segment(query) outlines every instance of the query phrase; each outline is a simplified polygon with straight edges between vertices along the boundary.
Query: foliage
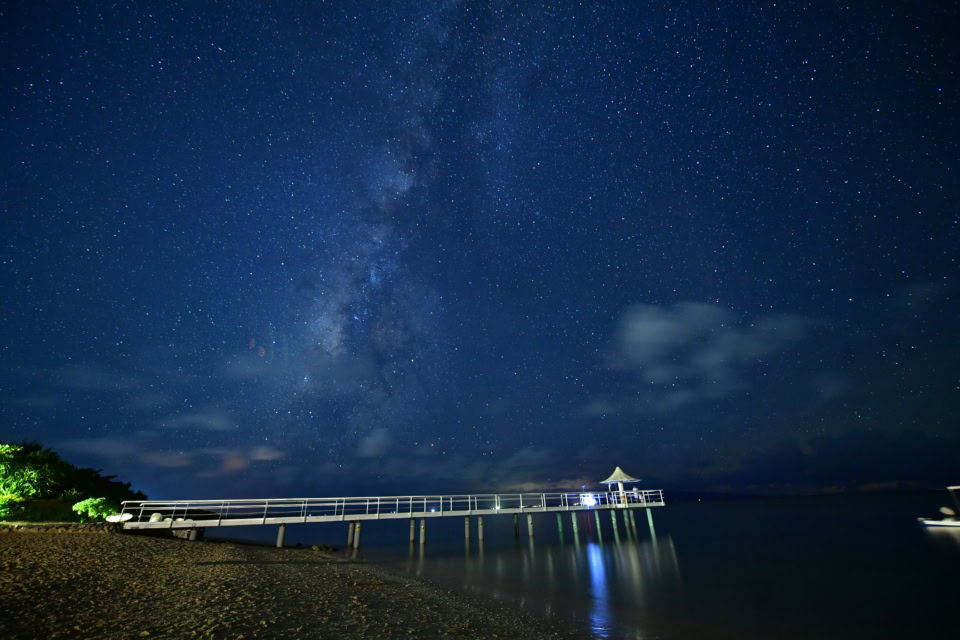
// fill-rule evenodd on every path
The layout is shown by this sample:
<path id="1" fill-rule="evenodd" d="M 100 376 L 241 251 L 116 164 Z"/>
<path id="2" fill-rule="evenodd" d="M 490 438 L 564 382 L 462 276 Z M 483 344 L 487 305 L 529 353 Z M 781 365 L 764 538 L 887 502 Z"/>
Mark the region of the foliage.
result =
<path id="1" fill-rule="evenodd" d="M 56 452 L 33 443 L 11 444 L 0 443 L 0 520 L 75 520 L 80 517 L 71 509 L 71 505 L 87 498 L 103 499 L 106 504 L 117 505 L 124 500 L 146 500 L 145 493 L 132 491 L 129 483 L 122 483 L 114 480 L 115 476 L 102 476 L 102 470 L 87 468 L 79 468 L 62 460 Z M 90 517 L 99 517 L 91 512 Z"/>
<path id="2" fill-rule="evenodd" d="M 97 498 L 89 498 L 73 505 L 72 510 L 80 515 L 84 522 L 87 517 L 95 519 L 102 518 L 116 513 L 120 510 L 117 505 L 107 500 L 107 498 L 101 497 Z"/>
<path id="3" fill-rule="evenodd" d="M 58 497 L 58 501 L 59 500 L 72 503 L 83 497 L 81 493 L 78 489 L 74 488 L 70 488 L 61 493 Z"/>
<path id="4" fill-rule="evenodd" d="M 13 494 L 0 495 L 0 520 L 17 520 L 22 519 L 24 508 L 25 499 L 20 496 Z"/>
<path id="5" fill-rule="evenodd" d="M 63 462 L 56 453 L 48 449 L 44 449 L 37 445 L 14 445 L 0 444 L 0 494 L 13 494 L 28 498 L 43 498 L 52 497 L 53 490 L 63 481 Z"/>

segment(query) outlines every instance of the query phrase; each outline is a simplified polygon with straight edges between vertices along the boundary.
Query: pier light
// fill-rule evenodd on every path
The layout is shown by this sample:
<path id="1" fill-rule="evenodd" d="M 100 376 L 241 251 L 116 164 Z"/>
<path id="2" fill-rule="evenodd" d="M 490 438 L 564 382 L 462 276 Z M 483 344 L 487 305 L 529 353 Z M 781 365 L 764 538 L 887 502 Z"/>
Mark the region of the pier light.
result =
<path id="1" fill-rule="evenodd" d="M 596 497 L 592 494 L 581 494 L 580 499 L 580 503 L 585 506 L 591 507 L 596 505 L 597 501 Z"/>

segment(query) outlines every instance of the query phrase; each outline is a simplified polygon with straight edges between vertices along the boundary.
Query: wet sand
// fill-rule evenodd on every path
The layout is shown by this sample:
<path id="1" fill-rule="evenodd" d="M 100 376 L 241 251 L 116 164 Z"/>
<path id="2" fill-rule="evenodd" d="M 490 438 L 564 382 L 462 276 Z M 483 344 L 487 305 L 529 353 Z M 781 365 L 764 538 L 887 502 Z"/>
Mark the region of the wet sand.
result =
<path id="1" fill-rule="evenodd" d="M 59 533 L 0 533 L 0 638 L 518 638 L 566 638 L 572 634 L 504 605 L 449 591 L 437 585 L 376 566 L 309 549 L 282 549 L 229 543 L 197 542 L 123 534 Z"/>

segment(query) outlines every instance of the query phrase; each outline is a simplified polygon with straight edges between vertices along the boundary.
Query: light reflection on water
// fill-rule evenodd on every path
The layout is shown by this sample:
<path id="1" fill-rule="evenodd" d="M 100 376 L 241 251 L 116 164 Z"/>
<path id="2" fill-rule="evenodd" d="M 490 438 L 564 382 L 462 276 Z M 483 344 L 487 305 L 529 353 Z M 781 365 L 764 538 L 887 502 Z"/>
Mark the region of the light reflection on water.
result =
<path id="1" fill-rule="evenodd" d="M 587 555 L 591 578 L 591 593 L 593 606 L 590 615 L 591 629 L 598 637 L 607 637 L 610 627 L 610 614 L 607 589 L 607 578 L 604 558 L 599 544 L 589 544 L 587 551 Z"/>
<path id="2" fill-rule="evenodd" d="M 566 542 L 560 541 L 560 531 L 541 540 L 525 536 L 511 544 L 503 536 L 485 543 L 474 539 L 460 542 L 462 548 L 435 548 L 430 545 L 410 544 L 402 568 L 412 574 L 516 604 L 531 612 L 565 620 L 580 629 L 583 637 L 607 638 L 612 637 L 648 638 L 666 601 L 679 599 L 681 581 L 674 541 L 669 537 L 651 538 L 646 530 L 638 536 L 631 523 L 617 522 L 619 530 L 604 542 L 603 529 L 595 526 L 600 522 L 591 513 L 578 520 L 578 532 L 567 531 Z"/>
<path id="3" fill-rule="evenodd" d="M 536 538 L 523 534 L 515 541 L 510 517 L 485 519 L 485 545 L 475 538 L 465 545 L 462 523 L 433 523 L 427 546 L 406 546 L 405 527 L 385 523 L 371 529 L 360 556 L 391 565 L 459 590 L 478 593 L 518 605 L 533 614 L 545 614 L 556 622 L 573 624 L 582 637 L 647 639 L 711 638 L 914 637 L 917 620 L 923 620 L 925 630 L 952 637 L 956 630 L 949 614 L 960 595 L 960 531 L 926 530 L 916 524 L 916 513 L 934 513 L 942 500 L 936 493 L 743 501 L 675 505 L 654 514 L 660 532 L 652 531 L 642 511 L 633 523 L 603 511 L 580 514 L 576 531 L 567 513 L 562 519 L 562 538 L 554 518 L 536 518 Z"/>

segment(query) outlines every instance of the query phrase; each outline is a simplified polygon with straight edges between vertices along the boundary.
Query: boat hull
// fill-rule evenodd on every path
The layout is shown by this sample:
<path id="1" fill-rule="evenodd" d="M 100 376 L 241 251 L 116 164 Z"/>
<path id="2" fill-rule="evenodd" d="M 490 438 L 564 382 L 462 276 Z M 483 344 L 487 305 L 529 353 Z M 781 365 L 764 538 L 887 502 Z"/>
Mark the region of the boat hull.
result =
<path id="1" fill-rule="evenodd" d="M 918 518 L 918 522 L 922 525 L 928 527 L 960 528 L 960 520 L 944 520 L 934 519 Z"/>

